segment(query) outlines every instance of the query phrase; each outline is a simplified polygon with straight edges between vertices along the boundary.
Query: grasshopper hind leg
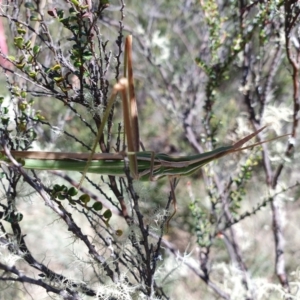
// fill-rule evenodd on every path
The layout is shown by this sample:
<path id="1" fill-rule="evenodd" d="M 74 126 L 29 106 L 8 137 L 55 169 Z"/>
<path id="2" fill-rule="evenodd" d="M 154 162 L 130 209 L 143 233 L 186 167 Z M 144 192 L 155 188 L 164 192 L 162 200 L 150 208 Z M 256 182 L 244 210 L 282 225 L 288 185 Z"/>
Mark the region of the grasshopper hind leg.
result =
<path id="1" fill-rule="evenodd" d="M 170 189 L 170 196 L 172 200 L 174 209 L 173 213 L 171 214 L 166 222 L 166 228 L 168 233 L 169 225 L 169 224 L 171 220 L 175 215 L 177 212 L 177 204 L 175 192 L 175 189 L 179 181 L 179 180 L 178 176 L 169 176 Z"/>

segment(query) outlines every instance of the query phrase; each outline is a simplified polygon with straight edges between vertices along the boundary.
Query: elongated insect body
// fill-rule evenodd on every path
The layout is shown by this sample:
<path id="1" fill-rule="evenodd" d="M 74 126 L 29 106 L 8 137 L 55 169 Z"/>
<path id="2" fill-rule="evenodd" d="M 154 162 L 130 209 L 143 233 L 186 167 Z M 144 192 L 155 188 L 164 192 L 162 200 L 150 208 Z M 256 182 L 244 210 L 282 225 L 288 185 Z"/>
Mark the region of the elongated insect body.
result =
<path id="1" fill-rule="evenodd" d="M 198 160 L 189 160 L 190 156 L 175 157 L 159 154 L 155 155 L 154 158 L 153 165 L 151 166 L 151 156 L 147 153 L 137 153 L 138 171 L 140 175 L 139 179 L 144 181 L 147 180 L 151 180 L 149 177 L 151 167 L 153 168 L 153 179 L 158 179 L 165 176 L 184 176 L 189 175 L 195 172 L 205 164 L 207 164 L 215 158 L 210 157 L 206 159 L 204 158 L 211 155 L 214 151 L 199 155 Z M 11 154 L 16 158 L 23 158 L 24 162 L 23 166 L 25 169 L 44 170 L 58 170 L 83 172 L 86 166 L 87 160 L 78 159 L 60 158 L 52 159 L 53 154 L 58 154 L 58 158 L 60 153 L 51 153 L 51 158 L 44 159 L 38 158 L 26 158 L 26 152 L 23 152 L 21 156 L 19 151 L 11 151 Z M 125 166 L 124 159 L 122 158 L 111 160 L 113 159 L 105 158 L 105 153 L 103 158 L 96 160 L 92 159 L 87 170 L 88 173 L 93 173 L 102 175 L 125 176 Z M 69 153 L 75 157 L 77 153 Z M 233 147 L 223 147 L 221 148 L 227 148 L 231 149 Z"/>
<path id="2" fill-rule="evenodd" d="M 137 163 L 138 179 L 143 181 L 150 180 L 156 180 L 162 177 L 167 176 L 177 177 L 190 175 L 198 170 L 207 163 L 232 153 L 237 152 L 257 146 L 268 141 L 259 142 L 245 147 L 242 146 L 266 127 L 264 127 L 238 141 L 234 145 L 221 147 L 205 153 L 188 156 L 182 156 L 176 157 L 161 153 L 155 154 L 149 151 L 139 152 L 134 153 L 137 159 Z M 95 154 L 91 157 L 89 153 L 64 153 L 52 152 L 30 151 L 11 151 L 11 154 L 16 158 L 22 159 L 23 167 L 27 169 L 44 170 L 59 170 L 85 172 L 103 175 L 121 176 L 125 176 L 125 165 L 124 161 L 126 154 L 113 154 L 109 153 Z M 88 168 L 86 168 L 87 162 L 89 160 Z M 133 155 L 130 152 L 128 156 Z"/>

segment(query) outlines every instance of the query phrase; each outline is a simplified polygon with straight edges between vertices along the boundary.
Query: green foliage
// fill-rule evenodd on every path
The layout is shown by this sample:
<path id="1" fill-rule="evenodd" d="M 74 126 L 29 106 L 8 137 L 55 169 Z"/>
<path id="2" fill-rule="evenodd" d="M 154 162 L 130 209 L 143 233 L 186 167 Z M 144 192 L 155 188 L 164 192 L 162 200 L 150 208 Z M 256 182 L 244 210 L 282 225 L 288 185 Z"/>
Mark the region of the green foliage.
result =
<path id="1" fill-rule="evenodd" d="M 211 233 L 213 222 L 214 224 L 216 220 L 213 221 L 213 216 L 211 219 L 209 216 L 205 211 L 201 205 L 200 201 L 195 201 L 189 205 L 189 208 L 191 212 L 193 219 L 193 226 L 197 239 L 197 244 L 201 247 L 209 247 L 211 244 Z"/>
<path id="2" fill-rule="evenodd" d="M 72 187 L 68 188 L 67 186 L 63 185 L 55 184 L 52 189 L 51 194 L 51 196 L 55 199 L 59 201 L 67 200 L 70 204 L 75 206 L 76 204 L 81 205 L 83 204 L 83 207 L 89 210 L 91 210 L 97 212 L 102 210 L 103 206 L 101 202 L 96 202 L 90 207 L 87 206 L 91 199 L 89 195 L 87 194 L 82 194 L 78 199 L 74 198 L 78 194 L 78 190 L 74 187 Z M 103 213 L 103 217 L 106 219 L 105 222 L 107 225 L 109 222 L 109 220 L 112 216 L 112 212 L 108 209 Z"/>
<path id="3" fill-rule="evenodd" d="M 23 214 L 18 212 L 9 212 L 5 214 L 3 219 L 8 222 L 11 223 L 17 223 L 21 222 L 23 218 Z"/>

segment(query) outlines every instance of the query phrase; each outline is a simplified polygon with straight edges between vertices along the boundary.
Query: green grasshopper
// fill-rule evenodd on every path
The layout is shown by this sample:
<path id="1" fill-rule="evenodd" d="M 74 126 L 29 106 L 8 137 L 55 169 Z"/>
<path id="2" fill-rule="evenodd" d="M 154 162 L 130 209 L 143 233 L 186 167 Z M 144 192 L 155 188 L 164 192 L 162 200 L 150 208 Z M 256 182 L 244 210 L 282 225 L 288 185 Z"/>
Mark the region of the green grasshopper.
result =
<path id="1" fill-rule="evenodd" d="M 176 157 L 161 153 L 156 154 L 150 151 L 139 151 L 140 142 L 139 138 L 138 115 L 133 82 L 132 59 L 132 36 L 127 36 L 125 44 L 125 48 L 124 75 L 114 87 L 99 128 L 96 140 L 93 146 L 91 153 L 66 153 L 50 152 L 28 151 L 11 151 L 12 156 L 23 159 L 23 167 L 27 169 L 44 170 L 55 170 L 78 171 L 83 173 L 80 185 L 85 177 L 86 173 L 94 173 L 104 175 L 121 176 L 125 176 L 125 159 L 128 157 L 130 173 L 133 179 L 145 181 L 148 180 L 156 180 L 166 176 L 169 178 L 174 206 L 174 211 L 168 221 L 176 214 L 175 180 L 181 176 L 188 176 L 196 172 L 207 163 L 229 154 L 251 148 L 266 142 L 266 141 L 255 143 L 249 146 L 243 147 L 244 144 L 259 134 L 266 126 L 261 128 L 230 146 L 221 147 L 205 153 L 188 156 L 182 156 Z M 96 147 L 103 134 L 104 128 L 118 92 L 122 95 L 124 126 L 127 139 L 127 152 L 117 153 L 105 153 L 95 154 Z"/>
<path id="2" fill-rule="evenodd" d="M 137 175 L 132 173 L 133 178 L 143 181 L 156 180 L 166 176 L 178 177 L 183 176 L 188 176 L 196 172 L 206 164 L 217 159 L 232 153 L 248 149 L 269 141 L 260 142 L 244 147 L 243 145 L 262 131 L 267 126 L 265 126 L 240 140 L 231 146 L 224 146 L 205 153 L 188 156 L 180 156 L 176 157 L 161 153 L 156 154 L 146 151 L 134 153 L 137 160 Z M 123 177 L 125 176 L 125 165 L 124 158 L 128 155 L 130 160 L 130 154 L 122 153 L 107 153 L 93 154 L 91 158 L 89 153 L 75 153 L 32 151 L 11 151 L 11 154 L 16 158 L 24 159 L 23 163 L 23 167 L 27 169 L 42 170 L 56 170 L 75 171 L 82 172 L 86 169 L 86 173 L 92 173 L 104 175 L 109 175 Z M 86 168 L 89 158 L 88 168 Z"/>

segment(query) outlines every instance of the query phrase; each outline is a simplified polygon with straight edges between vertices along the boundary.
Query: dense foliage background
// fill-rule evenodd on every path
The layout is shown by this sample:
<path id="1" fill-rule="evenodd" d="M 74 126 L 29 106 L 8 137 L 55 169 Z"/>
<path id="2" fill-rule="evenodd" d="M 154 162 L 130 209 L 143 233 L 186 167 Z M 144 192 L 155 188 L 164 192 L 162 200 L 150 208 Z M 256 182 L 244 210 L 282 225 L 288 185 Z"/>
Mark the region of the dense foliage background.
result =
<path id="1" fill-rule="evenodd" d="M 160 1 L 122 1 L 56 0 L 12 1 L 2 0 L 0 17 L 6 31 L 8 51 L 2 46 L 2 66 L 0 126 L 1 144 L 6 153 L 1 160 L 0 285 L 0 299 L 278 299 L 299 299 L 299 242 L 297 236 L 299 213 L 298 137 L 300 48 L 299 19 L 300 8 L 297 1 L 216 1 L 212 0 Z M 132 179 L 126 171 L 126 177 L 89 175 L 77 194 L 75 189 L 82 175 L 76 172 L 25 171 L 18 163 L 7 158 L 10 150 L 42 150 L 62 152 L 90 152 L 112 90 L 123 74 L 124 39 L 128 34 L 133 34 L 134 75 L 139 114 L 140 136 L 145 149 L 175 155 L 199 154 L 232 143 L 267 124 L 268 128 L 257 136 L 257 141 L 267 140 L 283 134 L 292 134 L 253 149 L 230 155 L 203 167 L 200 172 L 181 178 L 176 188 L 178 209 L 167 230 L 166 223 L 173 209 L 168 178 L 153 182 L 140 182 Z M 122 104 L 118 98 L 109 117 L 104 136 L 99 142 L 98 152 L 118 152 L 124 150 L 123 137 Z"/>

